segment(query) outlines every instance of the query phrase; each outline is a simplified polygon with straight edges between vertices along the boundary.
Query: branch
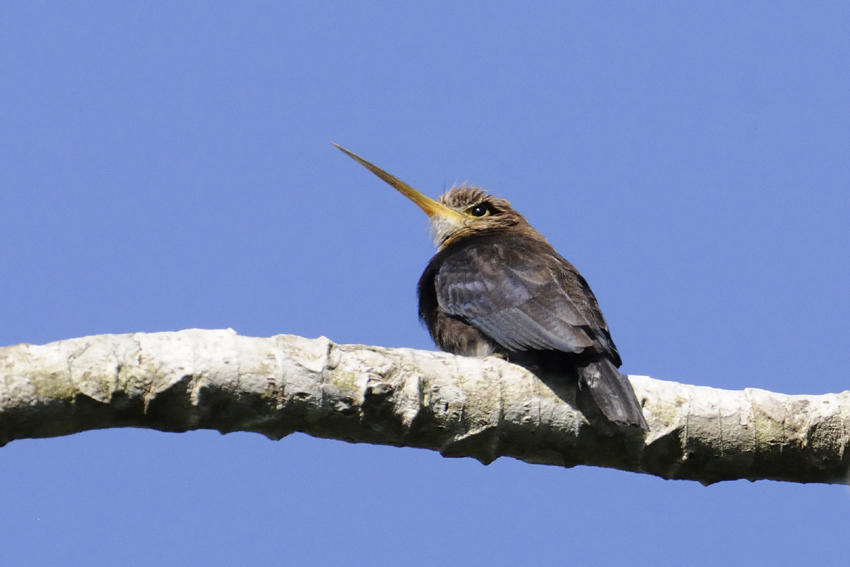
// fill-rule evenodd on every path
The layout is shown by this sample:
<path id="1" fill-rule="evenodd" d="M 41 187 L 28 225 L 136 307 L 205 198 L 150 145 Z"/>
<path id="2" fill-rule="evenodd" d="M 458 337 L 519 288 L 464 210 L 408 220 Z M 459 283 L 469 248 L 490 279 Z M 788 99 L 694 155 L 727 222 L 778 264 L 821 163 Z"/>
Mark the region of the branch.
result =
<path id="1" fill-rule="evenodd" d="M 132 426 L 177 432 L 205 428 L 222 431 L 254 431 L 276 440 L 296 431 L 341 440 L 433 449 L 448 457 L 471 456 L 486 464 L 504 455 L 530 462 L 563 466 L 594 465 L 708 483 L 739 478 L 834 483 L 850 483 L 850 392 L 812 396 L 791 396 L 754 389 L 729 391 L 662 381 L 643 376 L 630 377 L 652 431 L 647 434 L 589 421 L 567 401 L 576 398 L 568 385 L 545 383 L 523 368 L 495 358 L 475 359 L 435 352 L 335 344 L 327 340 L 280 335 L 269 338 L 243 337 L 230 330 L 186 330 L 168 333 L 89 336 L 37 346 L 25 344 L 0 348 L 0 445 L 16 439 L 64 435 L 91 429 Z"/>

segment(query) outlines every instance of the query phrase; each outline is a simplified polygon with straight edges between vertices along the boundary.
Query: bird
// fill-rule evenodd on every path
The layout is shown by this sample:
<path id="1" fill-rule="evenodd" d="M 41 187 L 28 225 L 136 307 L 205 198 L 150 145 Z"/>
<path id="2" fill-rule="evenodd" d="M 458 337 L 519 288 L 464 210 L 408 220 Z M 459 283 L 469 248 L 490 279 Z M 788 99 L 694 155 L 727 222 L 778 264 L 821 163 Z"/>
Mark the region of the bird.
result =
<path id="1" fill-rule="evenodd" d="M 428 263 L 418 282 L 419 315 L 436 345 L 442 350 L 458 355 L 483 357 L 494 355 L 540 371 L 576 379 L 579 392 L 588 391 L 593 402 L 607 420 L 617 426 L 650 430 L 629 380 L 618 371 L 622 361 L 592 290 L 577 269 L 554 249 L 507 200 L 493 196 L 478 186 L 466 184 L 451 187 L 436 201 L 349 150 L 332 142 L 339 149 L 419 206 L 429 218 L 432 235 L 437 252 Z"/>

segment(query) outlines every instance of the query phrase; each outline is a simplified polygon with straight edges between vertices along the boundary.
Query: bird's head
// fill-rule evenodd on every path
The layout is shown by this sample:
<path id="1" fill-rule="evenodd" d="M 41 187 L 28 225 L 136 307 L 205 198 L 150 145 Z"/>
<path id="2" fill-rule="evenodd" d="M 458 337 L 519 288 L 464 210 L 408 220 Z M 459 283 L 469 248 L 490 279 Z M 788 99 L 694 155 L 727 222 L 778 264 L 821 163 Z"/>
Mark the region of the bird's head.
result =
<path id="1" fill-rule="evenodd" d="M 439 250 L 461 237 L 486 231 L 504 229 L 515 227 L 536 234 L 521 214 L 515 211 L 507 200 L 492 196 L 479 187 L 464 184 L 450 188 L 437 200 L 429 198 L 399 179 L 341 146 L 333 144 L 339 149 L 397 190 L 416 204 L 428 215 L 435 244 Z"/>

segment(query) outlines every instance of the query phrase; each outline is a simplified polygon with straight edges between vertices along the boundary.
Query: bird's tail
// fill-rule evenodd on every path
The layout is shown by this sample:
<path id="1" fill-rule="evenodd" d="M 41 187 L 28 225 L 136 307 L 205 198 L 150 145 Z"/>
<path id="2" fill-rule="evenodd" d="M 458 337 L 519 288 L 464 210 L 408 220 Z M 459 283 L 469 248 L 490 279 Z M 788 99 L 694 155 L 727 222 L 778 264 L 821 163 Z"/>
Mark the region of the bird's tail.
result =
<path id="1" fill-rule="evenodd" d="M 595 404 L 607 419 L 619 425 L 635 426 L 648 431 L 649 427 L 642 413 L 641 407 L 629 381 L 625 376 L 621 375 L 612 362 L 606 359 L 601 359 L 578 368 L 579 387 L 588 389 Z"/>

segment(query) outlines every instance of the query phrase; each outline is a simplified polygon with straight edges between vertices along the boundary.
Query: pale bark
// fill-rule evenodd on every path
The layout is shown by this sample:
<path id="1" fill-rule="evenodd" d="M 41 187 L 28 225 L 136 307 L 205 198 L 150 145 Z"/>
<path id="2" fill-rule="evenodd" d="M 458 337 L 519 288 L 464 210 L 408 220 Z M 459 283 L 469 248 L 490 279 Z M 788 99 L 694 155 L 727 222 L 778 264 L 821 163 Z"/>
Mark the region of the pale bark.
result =
<path id="1" fill-rule="evenodd" d="M 69 434 L 91 429 L 129 426 L 178 431 L 206 428 L 222 431 L 255 431 L 276 440 L 296 431 L 339 440 L 427 448 L 451 457 L 470 456 L 487 464 L 501 455 L 554 466 L 595 465 L 708 483 L 736 478 L 815 482 L 848 483 L 848 444 L 850 440 L 850 393 L 804 396 L 778 394 L 756 389 L 733 391 L 686 385 L 640 376 L 630 377 L 651 428 L 650 433 L 612 428 L 611 424 L 588 419 L 571 405 L 577 394 L 567 383 L 545 383 L 523 368 L 495 358 L 464 358 L 436 352 L 335 344 L 324 338 L 312 339 L 283 335 L 267 338 L 243 337 L 230 330 L 186 330 L 181 332 L 90 336 L 38 346 L 25 344 L 0 348 L 0 441 Z"/>

